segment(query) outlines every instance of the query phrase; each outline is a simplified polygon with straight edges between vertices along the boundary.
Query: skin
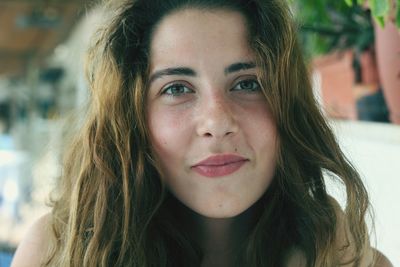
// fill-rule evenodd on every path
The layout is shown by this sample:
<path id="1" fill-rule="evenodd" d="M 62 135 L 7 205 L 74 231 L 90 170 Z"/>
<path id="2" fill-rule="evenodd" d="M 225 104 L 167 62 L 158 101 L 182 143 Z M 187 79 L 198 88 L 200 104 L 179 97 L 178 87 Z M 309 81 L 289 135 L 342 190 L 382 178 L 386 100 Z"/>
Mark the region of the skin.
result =
<path id="1" fill-rule="evenodd" d="M 214 11 L 187 9 L 172 14 L 163 19 L 155 30 L 151 43 L 150 82 L 147 100 L 148 123 L 155 156 L 161 168 L 162 178 L 171 192 L 182 204 L 182 209 L 188 209 L 187 223 L 191 225 L 193 236 L 206 252 L 206 266 L 227 266 L 233 250 L 241 243 L 252 223 L 252 209 L 248 210 L 266 191 L 274 175 L 277 150 L 277 132 L 275 124 L 258 84 L 256 76 L 257 68 L 254 64 L 254 57 L 247 40 L 247 31 L 244 19 L 240 13 L 220 10 Z M 193 166 L 211 155 L 232 154 L 244 157 L 247 161 L 240 169 L 233 173 L 215 178 L 206 177 L 194 171 Z M 183 73 L 164 74 L 166 69 L 185 67 L 191 69 Z M 245 69 L 226 71 L 235 63 L 245 63 L 249 65 Z"/>
<path id="2" fill-rule="evenodd" d="M 164 181 L 179 200 L 197 213 L 214 218 L 229 218 L 240 214 L 258 200 L 270 183 L 274 174 L 277 145 L 276 127 L 263 95 L 259 88 L 253 91 L 242 89 L 246 82 L 255 88 L 259 87 L 256 76 L 256 67 L 232 72 L 227 74 L 226 69 L 233 64 L 241 62 L 254 62 L 254 58 L 247 42 L 247 33 L 243 18 L 239 13 L 224 11 L 209 12 L 189 9 L 175 13 L 162 20 L 154 33 L 151 46 L 150 83 L 147 102 L 148 122 L 154 152 L 161 166 Z M 236 173 L 214 179 L 206 178 L 193 170 L 192 166 L 210 156 L 220 154 L 234 154 L 249 159 Z M 195 74 L 156 75 L 162 70 L 181 67 L 190 68 Z M 183 93 L 172 95 L 171 90 L 179 90 Z"/>
<path id="3" fill-rule="evenodd" d="M 255 203 L 265 191 L 270 183 L 273 175 L 277 142 L 276 129 L 267 106 L 260 94 L 239 93 L 230 91 L 243 76 L 247 78 L 255 76 L 256 70 L 250 69 L 224 75 L 224 69 L 232 63 L 252 60 L 253 56 L 246 42 L 246 30 L 243 19 L 238 13 L 225 11 L 208 12 L 195 10 L 184 10 L 169 16 L 162 21 L 154 34 L 151 50 L 151 73 L 166 67 L 189 67 L 196 71 L 197 77 L 177 76 L 160 77 L 154 80 L 149 89 L 148 102 L 148 118 L 155 153 L 162 168 L 163 178 L 179 202 L 178 208 L 187 230 L 202 247 L 205 253 L 205 259 L 201 266 L 232 266 L 235 250 L 255 224 Z M 51 215 L 47 214 L 34 223 L 17 248 L 11 267 L 39 266 L 48 257 L 52 247 Z M 205 178 L 191 172 L 190 165 L 212 154 L 224 152 L 240 154 L 250 159 L 247 165 L 229 176 L 216 179 Z M 159 95 L 160 89 L 171 82 L 176 80 L 185 82 L 195 93 L 184 96 L 181 100 Z M 300 251 L 293 249 L 287 253 L 286 267 L 305 267 L 304 257 Z M 389 260 L 376 250 L 370 249 L 363 260 L 363 266 L 369 266 L 368 261 L 372 253 L 377 253 L 375 267 L 393 267 Z M 347 233 L 342 211 L 338 207 L 338 241 L 344 242 Z"/>
<path id="4" fill-rule="evenodd" d="M 40 267 L 43 262 L 49 257 L 52 246 L 54 246 L 51 229 L 50 218 L 51 214 L 46 214 L 36 221 L 28 230 L 18 247 L 10 267 Z M 305 267 L 305 259 L 301 252 L 294 250 L 289 252 L 285 267 Z M 393 267 L 393 265 L 383 254 L 373 248 L 368 254 L 375 253 L 376 261 L 373 267 Z M 214 262 L 214 264 L 203 263 L 203 266 L 225 266 Z M 343 235 L 343 231 L 338 228 L 338 235 Z M 353 265 L 349 264 L 343 267 L 350 267 Z M 213 261 L 209 260 L 207 261 L 212 263 Z M 369 266 L 365 264 L 361 266 Z M 341 217 L 339 213 L 339 220 Z M 343 224 L 343 221 L 339 222 Z"/>

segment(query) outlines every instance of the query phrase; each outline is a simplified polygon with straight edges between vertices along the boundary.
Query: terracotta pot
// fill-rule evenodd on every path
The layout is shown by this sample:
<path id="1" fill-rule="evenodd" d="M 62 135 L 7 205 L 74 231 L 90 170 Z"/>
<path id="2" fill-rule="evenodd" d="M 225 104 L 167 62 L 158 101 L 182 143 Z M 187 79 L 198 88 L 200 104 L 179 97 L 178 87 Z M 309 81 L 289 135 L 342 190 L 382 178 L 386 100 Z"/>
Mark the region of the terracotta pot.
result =
<path id="1" fill-rule="evenodd" d="M 353 59 L 353 55 L 352 51 L 345 51 L 345 52 L 329 54 L 315 59 L 313 63 L 315 71 L 320 74 L 321 80 L 321 93 L 324 110 L 329 117 L 348 119 L 357 119 L 356 103 L 355 96 L 353 92 L 353 87 L 355 76 L 352 65 Z"/>
<path id="2" fill-rule="evenodd" d="M 378 71 L 384 95 L 389 111 L 390 121 L 396 124 L 400 124 L 400 33 L 392 21 L 387 21 L 385 26 L 382 30 L 381 26 L 375 25 L 375 38 L 376 54 L 378 67 Z"/>
<path id="3" fill-rule="evenodd" d="M 369 49 L 361 53 L 359 57 L 360 68 L 360 76 L 357 80 L 359 80 L 354 84 L 353 89 L 355 96 L 356 100 L 362 97 L 372 95 L 378 92 L 379 88 L 379 77 L 377 68 L 376 57 L 373 49 Z"/>
<path id="4" fill-rule="evenodd" d="M 372 48 L 363 52 L 360 57 L 361 73 L 361 80 L 362 84 L 367 84 L 373 86 L 379 87 L 379 77 L 376 60 L 375 52 Z M 375 89 L 378 90 L 378 88 Z"/>

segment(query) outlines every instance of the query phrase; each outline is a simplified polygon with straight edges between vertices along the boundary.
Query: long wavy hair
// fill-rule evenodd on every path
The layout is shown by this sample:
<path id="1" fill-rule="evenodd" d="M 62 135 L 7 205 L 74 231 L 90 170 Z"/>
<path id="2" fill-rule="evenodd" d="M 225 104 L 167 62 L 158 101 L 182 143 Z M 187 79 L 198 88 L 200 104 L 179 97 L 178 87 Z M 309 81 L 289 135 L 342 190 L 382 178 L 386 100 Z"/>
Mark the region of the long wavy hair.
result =
<path id="1" fill-rule="evenodd" d="M 203 255 L 201 249 L 192 243 L 175 218 L 172 196 L 161 181 L 157 165 L 153 158 L 146 121 L 146 98 L 149 62 L 149 47 L 154 29 L 166 15 L 187 8 L 197 8 L 203 10 L 230 10 L 240 12 L 246 19 L 250 46 L 256 54 L 256 62 L 259 67 L 258 79 L 277 126 L 279 138 L 278 158 L 274 180 L 258 203 L 259 218 L 256 225 L 244 244 L 237 261 L 239 266 L 283 266 L 289 250 L 295 248 L 303 253 L 308 266 L 338 266 L 341 262 L 340 254 L 348 247 L 353 247 L 352 260 L 357 265 L 366 245 L 367 230 L 364 219 L 369 203 L 367 193 L 357 173 L 343 154 L 313 96 L 308 73 L 296 36 L 296 30 L 288 5 L 283 0 L 114 0 L 106 8 L 110 17 L 105 26 L 97 32 L 93 44 L 88 53 L 87 72 L 91 95 L 88 110 L 83 119 L 84 123 L 70 143 L 63 159 L 63 169 L 56 196 L 53 200 L 52 225 L 55 242 L 46 266 L 200 266 Z M 342 246 L 337 237 L 338 226 L 337 209 L 327 193 L 324 176 L 326 172 L 346 186 L 347 205 L 343 216 L 352 237 Z"/>

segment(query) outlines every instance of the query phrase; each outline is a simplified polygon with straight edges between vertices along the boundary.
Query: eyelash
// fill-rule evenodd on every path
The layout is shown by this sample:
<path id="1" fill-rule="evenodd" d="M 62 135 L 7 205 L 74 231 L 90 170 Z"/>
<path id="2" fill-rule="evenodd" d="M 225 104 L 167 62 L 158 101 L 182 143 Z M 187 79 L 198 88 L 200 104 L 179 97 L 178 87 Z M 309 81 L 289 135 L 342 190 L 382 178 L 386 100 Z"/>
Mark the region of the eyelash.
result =
<path id="1" fill-rule="evenodd" d="M 253 86 L 252 87 L 252 88 L 247 89 L 243 88 L 238 90 L 242 91 L 246 91 L 248 93 L 253 93 L 259 91 L 260 91 L 260 86 L 257 80 L 255 79 L 245 79 L 241 80 L 237 83 L 235 85 L 231 90 L 234 91 L 239 89 L 235 89 L 237 86 L 242 85 L 246 82 L 246 83 L 251 82 Z"/>
<path id="2" fill-rule="evenodd" d="M 167 95 L 173 97 L 178 97 L 184 94 L 190 93 L 194 93 L 194 91 L 187 86 L 181 83 L 173 83 L 169 85 L 164 89 L 162 90 L 161 95 Z M 186 89 L 186 92 L 175 93 L 175 94 L 171 92 L 172 93 L 168 93 L 168 91 L 170 91 L 175 87 L 177 87 Z"/>
<path id="3" fill-rule="evenodd" d="M 194 91 L 183 83 L 173 83 L 169 85 L 166 88 L 161 91 L 161 95 L 166 95 L 172 97 L 178 97 L 182 95 L 187 94 L 194 93 Z M 232 87 L 231 91 L 244 91 L 247 93 L 254 93 L 260 91 L 260 86 L 257 80 L 255 79 L 243 79 L 238 82 Z M 247 83 L 249 82 L 253 83 L 252 84 L 252 88 L 247 88 L 237 89 L 237 87 L 241 85 L 243 86 L 243 83 Z M 182 92 L 176 93 L 172 93 L 171 89 L 178 87 L 184 91 Z"/>

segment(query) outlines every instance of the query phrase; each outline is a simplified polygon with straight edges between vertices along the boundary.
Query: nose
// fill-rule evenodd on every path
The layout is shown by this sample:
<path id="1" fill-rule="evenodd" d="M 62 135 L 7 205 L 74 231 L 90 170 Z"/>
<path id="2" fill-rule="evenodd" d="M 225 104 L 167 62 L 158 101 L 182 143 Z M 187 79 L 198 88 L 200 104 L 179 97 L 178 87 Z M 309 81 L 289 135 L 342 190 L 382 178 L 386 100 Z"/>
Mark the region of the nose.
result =
<path id="1" fill-rule="evenodd" d="M 233 105 L 230 101 L 223 96 L 213 96 L 206 99 L 204 99 L 198 109 L 198 113 L 197 134 L 199 136 L 211 138 L 211 137 L 219 139 L 229 135 L 233 135 L 237 133 L 239 127 L 236 119 Z"/>

